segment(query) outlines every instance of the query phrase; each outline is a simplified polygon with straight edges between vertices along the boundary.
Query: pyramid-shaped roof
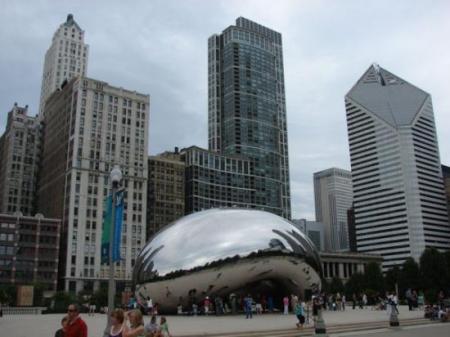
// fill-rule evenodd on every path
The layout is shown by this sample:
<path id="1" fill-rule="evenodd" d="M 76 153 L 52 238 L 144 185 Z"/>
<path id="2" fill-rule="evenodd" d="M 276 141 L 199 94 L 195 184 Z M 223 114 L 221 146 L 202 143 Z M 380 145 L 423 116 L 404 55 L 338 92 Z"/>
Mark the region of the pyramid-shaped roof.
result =
<path id="1" fill-rule="evenodd" d="M 420 111 L 429 95 L 429 94 L 373 63 L 369 68 L 348 93 L 346 97 L 362 106 L 392 126 L 397 127 L 403 125 L 411 125 L 416 115 Z"/>

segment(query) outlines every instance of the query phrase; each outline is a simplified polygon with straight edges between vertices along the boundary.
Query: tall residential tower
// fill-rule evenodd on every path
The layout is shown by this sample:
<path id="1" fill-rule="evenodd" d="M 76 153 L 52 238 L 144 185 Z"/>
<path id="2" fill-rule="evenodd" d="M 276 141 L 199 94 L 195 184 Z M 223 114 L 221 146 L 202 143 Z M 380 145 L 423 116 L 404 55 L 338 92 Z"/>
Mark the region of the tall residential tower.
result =
<path id="1" fill-rule="evenodd" d="M 264 209 L 287 218 L 291 217 L 287 130 L 282 44 L 281 34 L 247 19 L 240 17 L 236 21 L 236 25 L 228 27 L 220 34 L 212 35 L 208 41 L 208 137 L 209 149 L 225 155 L 244 155 L 254 162 L 256 196 L 255 203 L 264 205 Z"/>
<path id="2" fill-rule="evenodd" d="M 45 56 L 44 66 L 42 80 L 40 101 L 39 114 L 43 114 L 45 103 L 49 96 L 61 85 L 64 80 L 69 80 L 76 76 L 86 76 L 88 59 L 89 46 L 84 43 L 84 32 L 75 21 L 72 14 L 69 14 L 66 21 L 57 29 L 53 36 L 52 42 Z"/>
<path id="3" fill-rule="evenodd" d="M 447 211 L 431 95 L 377 65 L 371 65 L 345 97 L 352 173 L 357 248 L 359 252 L 375 253 L 384 256 L 384 269 L 400 264 L 408 257 L 412 257 L 417 261 L 425 248 L 450 249 L 450 230 Z"/>

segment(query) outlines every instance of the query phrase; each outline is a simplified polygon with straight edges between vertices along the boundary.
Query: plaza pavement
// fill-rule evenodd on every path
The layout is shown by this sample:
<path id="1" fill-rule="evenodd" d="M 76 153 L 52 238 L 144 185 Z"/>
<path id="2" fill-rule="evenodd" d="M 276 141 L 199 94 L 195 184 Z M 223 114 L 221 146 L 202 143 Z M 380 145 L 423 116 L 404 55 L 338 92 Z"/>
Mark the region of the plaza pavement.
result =
<path id="1" fill-rule="evenodd" d="M 295 328 L 296 318 L 292 313 L 286 316 L 280 314 L 266 314 L 262 315 L 254 315 L 252 319 L 246 320 L 243 315 L 229 316 L 199 316 L 195 317 L 185 316 L 167 316 L 170 330 L 173 336 L 205 336 L 211 334 L 219 334 L 223 335 L 241 332 L 246 333 L 254 332 L 257 337 L 259 332 L 270 331 L 281 331 Z M 5 316 L 0 319 L 0 336 L 11 337 L 44 337 L 53 336 L 55 331 L 60 328 L 60 321 L 63 315 L 56 314 L 48 315 L 25 315 Z M 324 312 L 324 318 L 327 326 L 343 324 L 364 323 L 385 322 L 388 326 L 388 317 L 386 311 L 375 311 L 368 308 L 354 310 L 348 307 L 346 311 Z M 82 317 L 88 325 L 89 337 L 101 337 L 106 323 L 106 316 L 98 313 L 92 318 L 83 313 Z M 423 318 L 423 311 L 408 311 L 407 306 L 400 306 L 400 325 L 402 319 L 416 319 Z M 145 322 L 149 322 L 149 318 L 145 317 Z"/>

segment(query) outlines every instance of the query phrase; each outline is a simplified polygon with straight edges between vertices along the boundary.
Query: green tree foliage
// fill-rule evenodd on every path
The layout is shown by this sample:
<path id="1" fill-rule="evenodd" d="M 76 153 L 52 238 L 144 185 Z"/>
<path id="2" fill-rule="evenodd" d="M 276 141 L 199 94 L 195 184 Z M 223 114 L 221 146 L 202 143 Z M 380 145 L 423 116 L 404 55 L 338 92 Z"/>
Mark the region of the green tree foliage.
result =
<path id="1" fill-rule="evenodd" d="M 381 269 L 378 263 L 372 262 L 366 265 L 364 277 L 365 281 L 364 288 L 365 292 L 370 292 L 372 297 L 376 296 L 378 293 L 383 294 L 385 289 L 384 278 Z"/>
<path id="2" fill-rule="evenodd" d="M 340 278 L 334 277 L 331 281 L 329 285 L 329 293 L 335 294 L 338 293 L 343 294 L 345 289 L 342 281 Z"/>
<path id="3" fill-rule="evenodd" d="M 436 300 L 438 292 L 445 289 L 448 285 L 446 283 L 448 270 L 446 264 L 445 255 L 433 248 L 427 248 L 423 253 L 420 258 L 420 276 L 421 286 L 424 290 L 426 299 L 433 302 Z"/>
<path id="4" fill-rule="evenodd" d="M 365 278 L 363 274 L 361 273 L 354 273 L 350 278 L 345 285 L 345 292 L 347 296 L 348 300 L 352 298 L 353 294 L 358 294 L 362 293 L 365 289 Z"/>
<path id="5" fill-rule="evenodd" d="M 63 313 L 67 311 L 67 307 L 72 303 L 76 303 L 76 299 L 74 295 L 70 293 L 63 291 L 57 291 L 53 298 L 54 302 L 54 306 L 53 310 L 56 312 Z"/>
<path id="6" fill-rule="evenodd" d="M 420 289 L 420 270 L 419 265 L 415 262 L 413 258 L 407 258 L 403 264 L 400 271 L 399 278 L 399 296 L 403 297 L 405 293 L 408 288 L 416 289 Z"/>
<path id="7" fill-rule="evenodd" d="M 388 270 L 385 275 L 385 282 L 384 280 L 385 286 L 385 290 L 389 291 L 390 292 L 395 291 L 396 287 L 396 283 L 398 286 L 398 282 L 400 274 L 400 270 L 398 266 L 394 266 L 394 267 Z"/>

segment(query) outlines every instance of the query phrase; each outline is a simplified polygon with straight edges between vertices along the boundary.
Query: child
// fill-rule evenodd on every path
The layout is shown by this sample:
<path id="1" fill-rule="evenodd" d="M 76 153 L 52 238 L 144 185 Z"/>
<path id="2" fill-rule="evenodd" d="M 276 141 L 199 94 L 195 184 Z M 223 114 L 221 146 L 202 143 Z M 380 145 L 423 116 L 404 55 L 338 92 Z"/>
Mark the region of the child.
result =
<path id="1" fill-rule="evenodd" d="M 65 330 L 67 326 L 69 320 L 67 316 L 66 316 L 62 318 L 61 323 L 62 328 L 56 331 L 55 336 L 56 337 L 64 337 L 65 333 Z"/>
<path id="2" fill-rule="evenodd" d="M 161 336 L 164 337 L 171 337 L 171 335 L 169 331 L 168 324 L 166 319 L 163 315 L 160 320 L 160 326 Z"/>

